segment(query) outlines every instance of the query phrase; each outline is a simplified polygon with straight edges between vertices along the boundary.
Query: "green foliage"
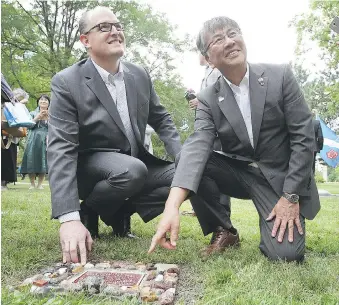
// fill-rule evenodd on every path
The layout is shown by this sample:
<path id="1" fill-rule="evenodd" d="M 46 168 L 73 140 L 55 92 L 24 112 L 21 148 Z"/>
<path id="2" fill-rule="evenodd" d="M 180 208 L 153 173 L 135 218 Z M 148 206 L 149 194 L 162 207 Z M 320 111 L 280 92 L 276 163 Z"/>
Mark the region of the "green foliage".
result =
<path id="1" fill-rule="evenodd" d="M 28 7 L 23 1 L 3 1 L 1 5 L 2 9 L 2 70 L 12 87 L 20 87 L 27 91 L 32 98 L 31 104 L 40 94 L 50 92 L 50 80 L 54 74 L 87 56 L 85 50 L 79 41 L 78 21 L 83 12 L 98 5 L 110 7 L 124 24 L 127 43 L 126 59 L 147 67 L 151 74 L 152 78 L 166 80 L 171 77 L 177 77 L 173 61 L 177 55 L 189 48 L 190 38 L 180 39 L 175 36 L 175 27 L 170 24 L 164 15 L 153 12 L 150 6 L 141 4 L 135 1 L 34 1 L 33 5 Z"/>
<path id="2" fill-rule="evenodd" d="M 304 91 L 306 99 L 312 109 L 317 109 L 319 115 L 328 123 L 337 118 L 339 111 L 339 34 L 332 33 L 329 27 L 334 17 L 339 15 L 339 1 L 312 1 L 310 4 L 311 11 L 309 13 L 296 16 L 291 23 L 297 30 L 298 40 L 297 46 L 295 52 L 297 56 L 297 64 L 295 68 L 300 77 L 299 79 Z M 303 67 L 303 63 L 309 52 L 312 46 L 308 45 L 311 41 L 319 46 L 320 54 L 320 58 L 325 67 L 322 72 L 321 70 L 315 79 L 309 79 L 310 72 Z"/>
<path id="3" fill-rule="evenodd" d="M 315 173 L 315 179 L 316 183 L 324 183 L 325 181 L 321 172 L 317 171 Z"/>
<path id="4" fill-rule="evenodd" d="M 136 1 L 35 1 L 32 6 L 27 6 L 21 1 L 3 1 L 1 5 L 2 9 L 2 70 L 7 80 L 11 84 L 12 88 L 21 87 L 30 94 L 29 108 L 34 110 L 36 101 L 41 94 L 50 92 L 50 81 L 54 74 L 87 56 L 85 50 L 79 42 L 78 20 L 84 11 L 99 5 L 110 7 L 124 25 L 127 51 L 124 59 L 145 66 L 155 81 L 155 87 L 162 103 L 172 115 L 178 129 L 186 123 L 190 127 L 189 131 L 181 132 L 182 140 L 186 139 L 188 133 L 192 131 L 193 121 L 192 111 L 187 107 L 187 103 L 184 99 L 184 88 L 173 64 L 173 60 L 180 54 L 189 48 L 191 41 L 190 36 L 180 39 L 175 36 L 175 26 L 171 25 L 164 14 L 155 13 L 149 5 L 140 4 Z M 156 155 L 165 158 L 165 152 L 160 140 L 156 138 L 153 144 Z"/>
<path id="5" fill-rule="evenodd" d="M 194 125 L 194 111 L 190 110 L 187 102 L 184 97 L 185 90 L 180 83 L 174 79 L 170 79 L 166 82 L 159 80 L 154 80 L 154 86 L 162 104 L 166 105 L 167 110 L 171 113 L 171 116 L 180 133 L 182 144 L 193 131 Z M 157 135 L 153 134 L 152 139 L 154 154 L 159 157 L 163 158 L 167 158 L 164 146 L 160 140 Z"/>
<path id="6" fill-rule="evenodd" d="M 331 168 L 329 167 L 328 181 L 331 182 L 339 182 L 339 167 L 333 168 Z"/>

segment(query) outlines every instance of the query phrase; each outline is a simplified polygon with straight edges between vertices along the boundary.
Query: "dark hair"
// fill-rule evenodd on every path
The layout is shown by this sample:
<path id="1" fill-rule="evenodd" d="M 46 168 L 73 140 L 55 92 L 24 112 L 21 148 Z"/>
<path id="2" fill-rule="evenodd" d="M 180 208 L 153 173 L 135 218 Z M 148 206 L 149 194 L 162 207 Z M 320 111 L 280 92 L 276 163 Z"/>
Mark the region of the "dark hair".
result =
<path id="1" fill-rule="evenodd" d="M 239 30 L 241 34 L 241 30 L 237 22 L 230 18 L 223 16 L 219 17 L 216 17 L 204 22 L 203 26 L 198 35 L 196 42 L 197 47 L 202 54 L 202 55 L 206 56 L 206 53 L 207 43 L 205 40 L 207 34 L 214 34 L 216 31 L 225 29 L 226 28 L 233 28 Z"/>
<path id="2" fill-rule="evenodd" d="M 39 108 L 39 103 L 40 99 L 44 98 L 44 99 L 48 100 L 48 101 L 50 105 L 50 99 L 48 95 L 41 95 L 37 100 L 37 105 Z"/>

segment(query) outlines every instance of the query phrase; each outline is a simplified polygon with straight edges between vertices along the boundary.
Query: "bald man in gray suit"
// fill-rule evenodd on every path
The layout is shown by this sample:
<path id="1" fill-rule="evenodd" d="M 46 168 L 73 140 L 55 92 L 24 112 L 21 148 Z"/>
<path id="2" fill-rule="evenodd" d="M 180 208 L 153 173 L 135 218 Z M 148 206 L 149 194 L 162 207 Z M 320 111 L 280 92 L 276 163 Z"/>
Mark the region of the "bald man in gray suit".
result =
<path id="1" fill-rule="evenodd" d="M 81 61 L 55 75 L 52 80 L 52 97 L 49 112 L 49 126 L 48 153 L 49 177 L 52 199 L 52 217 L 60 220 L 60 241 L 62 246 L 64 262 L 78 262 L 77 250 L 79 250 L 82 264 L 86 263 L 86 249 L 91 249 L 92 239 L 91 235 L 98 235 L 97 219 L 99 214 L 105 225 L 114 227 L 117 220 L 116 215 L 121 208 L 127 206 L 139 213 L 145 223 L 162 213 L 174 172 L 174 163 L 159 159 L 148 153 L 144 147 L 145 131 L 148 123 L 164 142 L 167 153 L 173 157 L 181 151 L 180 137 L 170 115 L 161 104 L 155 91 L 149 74 L 143 67 L 120 60 L 125 51 L 125 39 L 122 25 L 112 11 L 104 7 L 99 7 L 84 13 L 79 23 L 80 39 L 88 51 L 89 58 Z M 80 206 L 79 199 L 83 200 Z"/>
<path id="2" fill-rule="evenodd" d="M 180 156 L 163 216 L 151 243 L 150 252 L 154 250 L 157 244 L 169 249 L 175 249 L 179 228 L 179 216 L 178 208 L 191 192 L 201 196 L 206 204 L 198 206 L 193 206 L 205 234 L 216 231 L 215 238 L 205 251 L 206 255 L 224 250 L 228 247 L 239 244 L 238 232 L 232 227 L 224 210 L 219 203 L 218 190 L 235 198 L 252 199 L 259 215 L 261 240 L 259 247 L 263 254 L 273 260 L 303 261 L 305 251 L 305 218 L 313 219 L 321 208 L 317 189 L 312 173 L 313 153 L 315 142 L 312 121 L 312 116 L 290 67 L 286 65 L 260 64 L 248 64 L 246 47 L 239 25 L 232 19 L 225 17 L 218 17 L 205 22 L 199 36 L 197 46 L 201 52 L 222 74 L 214 85 L 207 88 L 198 95 L 199 104 L 196 116 L 195 131 L 185 143 Z M 222 145 L 222 152 L 213 152 L 213 143 L 217 133 Z M 165 238 L 169 231 L 171 238 Z"/>

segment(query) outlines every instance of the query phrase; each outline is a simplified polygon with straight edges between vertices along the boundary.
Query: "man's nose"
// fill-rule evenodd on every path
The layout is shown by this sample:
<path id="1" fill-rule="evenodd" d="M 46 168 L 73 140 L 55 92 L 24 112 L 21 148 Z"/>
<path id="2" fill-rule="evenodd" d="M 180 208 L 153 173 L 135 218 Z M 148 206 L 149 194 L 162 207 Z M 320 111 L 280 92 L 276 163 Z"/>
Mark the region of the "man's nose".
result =
<path id="1" fill-rule="evenodd" d="M 117 29 L 113 24 L 110 32 L 112 34 L 118 35 L 120 31 L 117 30 Z"/>
<path id="2" fill-rule="evenodd" d="M 235 42 L 233 38 L 228 38 L 230 37 L 226 36 L 225 37 L 224 47 L 227 48 L 234 46 Z"/>

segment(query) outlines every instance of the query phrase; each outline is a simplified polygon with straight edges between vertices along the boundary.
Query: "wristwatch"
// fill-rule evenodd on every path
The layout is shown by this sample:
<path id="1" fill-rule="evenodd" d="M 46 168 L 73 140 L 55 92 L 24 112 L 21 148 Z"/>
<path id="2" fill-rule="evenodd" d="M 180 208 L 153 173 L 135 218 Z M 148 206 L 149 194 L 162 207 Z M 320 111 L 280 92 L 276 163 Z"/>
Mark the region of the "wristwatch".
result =
<path id="1" fill-rule="evenodd" d="M 299 195 L 295 194 L 283 193 L 283 195 L 282 196 L 290 202 L 292 203 L 296 203 L 295 204 L 299 202 Z"/>

